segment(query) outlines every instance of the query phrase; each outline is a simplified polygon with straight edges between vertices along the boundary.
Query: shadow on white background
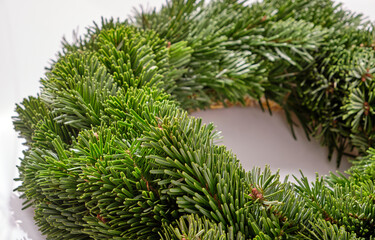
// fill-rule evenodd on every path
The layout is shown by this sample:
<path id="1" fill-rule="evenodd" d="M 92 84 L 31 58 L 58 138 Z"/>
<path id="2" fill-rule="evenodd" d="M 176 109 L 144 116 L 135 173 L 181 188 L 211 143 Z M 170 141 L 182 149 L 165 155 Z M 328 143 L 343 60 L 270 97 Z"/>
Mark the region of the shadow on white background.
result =
<path id="1" fill-rule="evenodd" d="M 301 177 L 299 170 L 303 170 L 304 175 L 313 181 L 316 177 L 315 173 L 322 175 L 326 175 L 331 171 L 336 172 L 336 160 L 334 157 L 329 163 L 328 158 L 328 150 L 320 145 L 317 140 L 313 138 L 309 142 L 302 128 L 294 127 L 297 140 L 293 138 L 291 131 L 283 112 L 274 112 L 272 116 L 267 112 L 263 112 L 259 107 L 251 107 L 247 108 L 238 107 L 227 108 L 196 112 L 191 115 L 201 117 L 205 123 L 213 122 L 224 137 L 221 144 L 225 145 L 235 153 L 242 165 L 246 170 L 250 170 L 255 166 L 263 167 L 268 164 L 273 172 L 280 170 L 281 180 L 289 174 L 289 180 L 294 181 L 293 175 Z M 350 165 L 344 157 L 338 170 L 345 171 Z"/>
<path id="2" fill-rule="evenodd" d="M 13 129 L 11 118 L 14 114 L 15 103 L 30 95 L 36 95 L 39 90 L 39 79 L 44 75 L 44 67 L 48 66 L 49 61 L 61 47 L 60 41 L 64 35 L 71 40 L 72 31 L 77 29 L 80 34 L 85 32 L 85 27 L 92 25 L 92 21 L 100 22 L 101 16 L 124 19 L 131 15 L 134 7 L 143 6 L 160 6 L 165 0 L 140 0 L 136 1 L 124 0 L 79 0 L 52 1 L 46 0 L 0 0 L 0 101 L 0 240 L 29 239 L 37 240 L 44 239 L 39 233 L 33 223 L 32 217 L 33 213 L 31 209 L 21 212 L 21 202 L 16 193 L 11 193 L 15 186 L 13 180 L 17 175 L 16 167 L 23 148 Z M 308 142 L 302 132 L 298 131 L 298 141 L 293 140 L 288 126 L 283 118 L 282 114 L 276 114 L 272 117 L 256 108 L 234 108 L 217 110 L 196 112 L 192 115 L 203 117 L 204 122 L 213 121 L 223 133 L 223 143 L 236 154 L 245 168 L 250 169 L 254 166 L 262 166 L 269 164 L 273 170 L 280 169 L 281 175 L 292 174 L 299 176 L 298 170 L 302 169 L 304 173 L 312 179 L 316 171 L 324 175 L 330 171 L 335 171 L 335 162 L 329 163 L 327 159 L 327 150 L 323 148 L 315 141 Z M 375 5 L 373 0 L 345 0 L 345 7 L 369 16 L 375 21 Z M 344 169 L 349 165 L 342 165 Z"/>

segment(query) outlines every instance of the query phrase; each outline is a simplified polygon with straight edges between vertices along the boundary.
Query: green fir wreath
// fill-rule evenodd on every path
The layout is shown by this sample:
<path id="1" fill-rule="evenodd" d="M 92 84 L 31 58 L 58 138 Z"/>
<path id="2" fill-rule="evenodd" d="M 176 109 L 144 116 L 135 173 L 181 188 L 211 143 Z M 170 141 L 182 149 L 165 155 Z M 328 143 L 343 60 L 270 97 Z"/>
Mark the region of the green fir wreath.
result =
<path id="1" fill-rule="evenodd" d="M 19 167 L 21 186 L 17 188 L 25 200 L 25 207 L 35 207 L 35 220 L 41 232 L 51 239 L 177 239 L 181 240 L 244 239 L 375 239 L 375 152 L 374 148 L 375 129 L 375 35 L 374 26 L 361 16 L 344 10 L 330 0 L 268 0 L 251 4 L 238 0 L 217 0 L 206 3 L 196 0 L 170 0 L 158 11 L 140 12 L 128 21 L 103 20 L 101 24 L 88 28 L 86 34 L 73 43 L 64 42 L 63 49 L 42 80 L 41 95 L 26 98 L 16 109 L 18 115 L 14 119 L 14 127 L 26 141 L 27 149 Z M 338 165 L 342 156 L 354 149 L 357 153 L 346 176 L 339 173 L 319 178 L 310 184 L 305 176 L 295 178 L 296 184 L 280 179 L 278 173 L 272 173 L 268 168 L 245 171 L 234 154 L 224 147 L 215 144 L 218 135 L 212 124 L 203 125 L 201 120 L 188 115 L 188 111 L 207 108 L 216 103 L 245 103 L 249 98 L 261 101 L 274 102 L 282 107 L 293 131 L 292 114 L 297 117 L 307 136 L 316 138 L 329 149 L 330 157 L 336 152 Z"/>

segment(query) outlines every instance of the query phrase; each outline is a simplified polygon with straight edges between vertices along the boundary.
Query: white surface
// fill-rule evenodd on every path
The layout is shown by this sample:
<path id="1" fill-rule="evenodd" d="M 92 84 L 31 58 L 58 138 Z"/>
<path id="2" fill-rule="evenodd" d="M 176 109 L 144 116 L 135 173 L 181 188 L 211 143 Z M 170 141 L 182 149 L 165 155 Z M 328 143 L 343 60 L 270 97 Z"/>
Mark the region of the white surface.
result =
<path id="1" fill-rule="evenodd" d="M 14 114 L 15 103 L 19 102 L 28 95 L 36 95 L 39 89 L 39 79 L 44 75 L 44 67 L 48 65 L 49 61 L 61 47 L 60 42 L 64 35 L 71 40 L 72 30 L 77 30 L 82 34 L 85 27 L 91 25 L 92 21 L 100 22 L 100 16 L 124 19 L 131 14 L 133 7 L 144 6 L 160 6 L 164 0 L 140 0 L 136 1 L 124 0 L 101 1 L 97 0 L 67 0 L 63 1 L 37 0 L 0 0 L 0 79 L 1 83 L 0 106 L 0 217 L 0 240 L 27 239 L 43 239 L 37 231 L 32 219 L 32 211 L 21 211 L 21 202 L 12 190 L 14 186 L 13 179 L 17 173 L 16 168 L 17 158 L 21 156 L 21 142 L 13 130 L 11 118 Z M 267 113 L 263 113 L 256 109 L 242 109 L 235 108 L 195 113 L 196 116 L 202 116 L 205 121 L 213 121 L 224 134 L 224 143 L 236 153 L 245 168 L 250 169 L 252 166 L 270 164 L 272 169 L 280 168 L 283 175 L 289 173 L 296 174 L 300 168 L 306 175 L 313 176 L 316 171 L 323 174 L 335 169 L 334 163 L 330 164 L 326 161 L 326 149 L 322 148 L 315 142 L 308 142 L 300 131 L 298 141 L 294 141 L 285 122 L 280 114 L 270 117 Z M 345 6 L 349 9 L 363 13 L 375 21 L 375 0 L 345 0 Z"/>
<path id="2" fill-rule="evenodd" d="M 222 133 L 223 136 L 222 143 L 232 150 L 240 160 L 243 167 L 248 170 L 256 166 L 264 167 L 269 164 L 273 172 L 280 169 L 280 174 L 282 178 L 290 174 L 290 180 L 293 180 L 292 175 L 297 177 L 301 176 L 299 169 L 303 170 L 304 175 L 313 181 L 316 171 L 320 175 L 326 175 L 331 171 L 336 172 L 336 162 L 333 158 L 331 162 L 327 161 L 328 150 L 320 145 L 315 139 L 308 140 L 305 135 L 304 131 L 300 128 L 295 128 L 297 140 L 293 138 L 289 127 L 282 112 L 274 112 L 272 116 L 267 112 L 262 112 L 260 108 L 255 107 L 247 108 L 236 107 L 229 109 L 220 109 L 205 111 L 201 111 L 191 114 L 203 119 L 205 123 L 213 122 Z M 339 170 L 346 170 L 350 165 L 344 158 Z"/>

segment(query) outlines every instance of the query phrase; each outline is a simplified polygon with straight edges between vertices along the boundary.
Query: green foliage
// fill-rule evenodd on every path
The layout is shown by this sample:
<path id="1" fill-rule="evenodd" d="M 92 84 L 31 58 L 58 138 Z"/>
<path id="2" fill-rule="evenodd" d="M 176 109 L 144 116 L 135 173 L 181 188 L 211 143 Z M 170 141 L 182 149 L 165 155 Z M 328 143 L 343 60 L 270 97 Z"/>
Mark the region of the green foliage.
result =
<path id="1" fill-rule="evenodd" d="M 244 236 L 234 237 L 233 229 L 229 228 L 228 232 L 225 231 L 222 223 L 217 224 L 203 217 L 199 217 L 199 215 L 187 215 L 183 217 L 176 221 L 177 227 L 174 227 L 174 225 L 165 225 L 163 232 L 161 235 L 161 239 L 170 240 L 190 239 L 195 240 L 201 239 L 204 240 L 214 240 L 245 239 Z"/>
<path id="2" fill-rule="evenodd" d="M 180 93 L 177 98 L 185 109 L 207 108 L 212 102 L 219 101 L 229 100 L 233 102 L 244 102 L 243 96 L 248 95 L 258 99 L 263 94 L 264 90 L 261 84 L 265 80 L 264 71 L 256 61 L 255 56 L 249 51 L 245 47 L 241 42 L 230 38 L 236 26 L 236 22 L 231 19 L 239 17 L 236 12 L 243 8 L 236 3 L 224 2 L 212 2 L 206 7 L 202 7 L 204 1 L 176 0 L 168 3 L 161 9 L 160 13 L 153 12 L 149 13 L 142 12 L 135 16 L 136 25 L 146 29 L 152 29 L 156 31 L 172 45 L 182 40 L 187 42 L 187 46 L 192 49 L 190 61 L 185 66 L 187 71 L 183 74 L 177 84 L 188 82 L 195 87 L 188 92 Z"/>
<path id="3" fill-rule="evenodd" d="M 374 134 L 374 29 L 359 16 L 343 10 L 330 0 L 298 1 L 267 0 L 249 5 L 240 1 L 223 0 L 208 2 L 189 0 L 171 0 L 158 12 L 140 12 L 133 18 L 133 23 L 102 19 L 102 24 L 87 29 L 87 33 L 72 43 L 63 42 L 63 49 L 42 80 L 41 97 L 29 97 L 16 107 L 18 116 L 14 117 L 14 127 L 26 141 L 27 149 L 19 167 L 21 186 L 17 188 L 25 202 L 25 207 L 34 206 L 36 223 L 48 239 L 175 239 L 373 239 L 375 235 L 375 152 L 373 144 Z M 311 184 L 303 175 L 293 184 L 286 179 L 280 180 L 279 173 L 255 167 L 250 171 L 245 171 L 234 154 L 216 143 L 219 137 L 212 124 L 203 125 L 201 120 L 189 116 L 187 110 L 207 107 L 216 102 L 243 102 L 250 97 L 259 101 L 262 96 L 282 106 L 293 128 L 292 113 L 297 116 L 307 135 L 317 137 L 332 152 L 337 151 L 339 161 L 348 148 L 354 148 L 360 153 L 345 176 L 340 173 L 318 178 Z"/>

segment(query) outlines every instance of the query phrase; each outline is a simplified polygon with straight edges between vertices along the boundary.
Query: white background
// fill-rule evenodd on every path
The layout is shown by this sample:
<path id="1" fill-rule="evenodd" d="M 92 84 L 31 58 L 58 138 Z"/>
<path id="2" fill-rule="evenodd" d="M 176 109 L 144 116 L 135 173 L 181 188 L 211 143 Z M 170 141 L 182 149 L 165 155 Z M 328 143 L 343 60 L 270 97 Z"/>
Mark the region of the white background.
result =
<path id="1" fill-rule="evenodd" d="M 24 97 L 31 95 L 36 95 L 39 90 L 39 79 L 44 75 L 44 67 L 48 65 L 49 61 L 61 47 L 60 41 L 64 35 L 71 40 L 73 30 L 83 33 L 85 27 L 91 25 L 93 21 L 100 22 L 101 16 L 124 19 L 132 14 L 133 8 L 139 8 L 140 4 L 145 7 L 159 7 L 165 0 L 140 0 L 136 1 L 124 0 L 67 0 L 63 1 L 39 0 L 0 0 L 0 108 L 0 240 L 27 239 L 45 239 L 40 236 L 32 222 L 32 210 L 20 212 L 21 202 L 12 191 L 15 185 L 12 179 L 17 175 L 16 167 L 23 148 L 13 129 L 11 118 L 14 114 L 15 103 L 21 102 Z M 308 142 L 301 131 L 297 131 L 298 141 L 293 139 L 282 114 L 276 114 L 272 117 L 256 108 L 234 108 L 217 110 L 201 111 L 192 115 L 203 117 L 204 122 L 213 122 L 224 135 L 223 144 L 227 145 L 239 158 L 246 169 L 267 164 L 274 170 L 280 169 L 282 176 L 289 174 L 299 175 L 297 170 L 301 169 L 312 180 L 315 173 L 326 174 L 330 171 L 335 171 L 335 163 L 330 163 L 326 160 L 327 150 L 319 146 L 316 141 Z M 364 13 L 375 21 L 375 0 L 343 0 L 345 8 Z M 343 163 L 342 169 L 348 168 L 348 164 Z"/>

